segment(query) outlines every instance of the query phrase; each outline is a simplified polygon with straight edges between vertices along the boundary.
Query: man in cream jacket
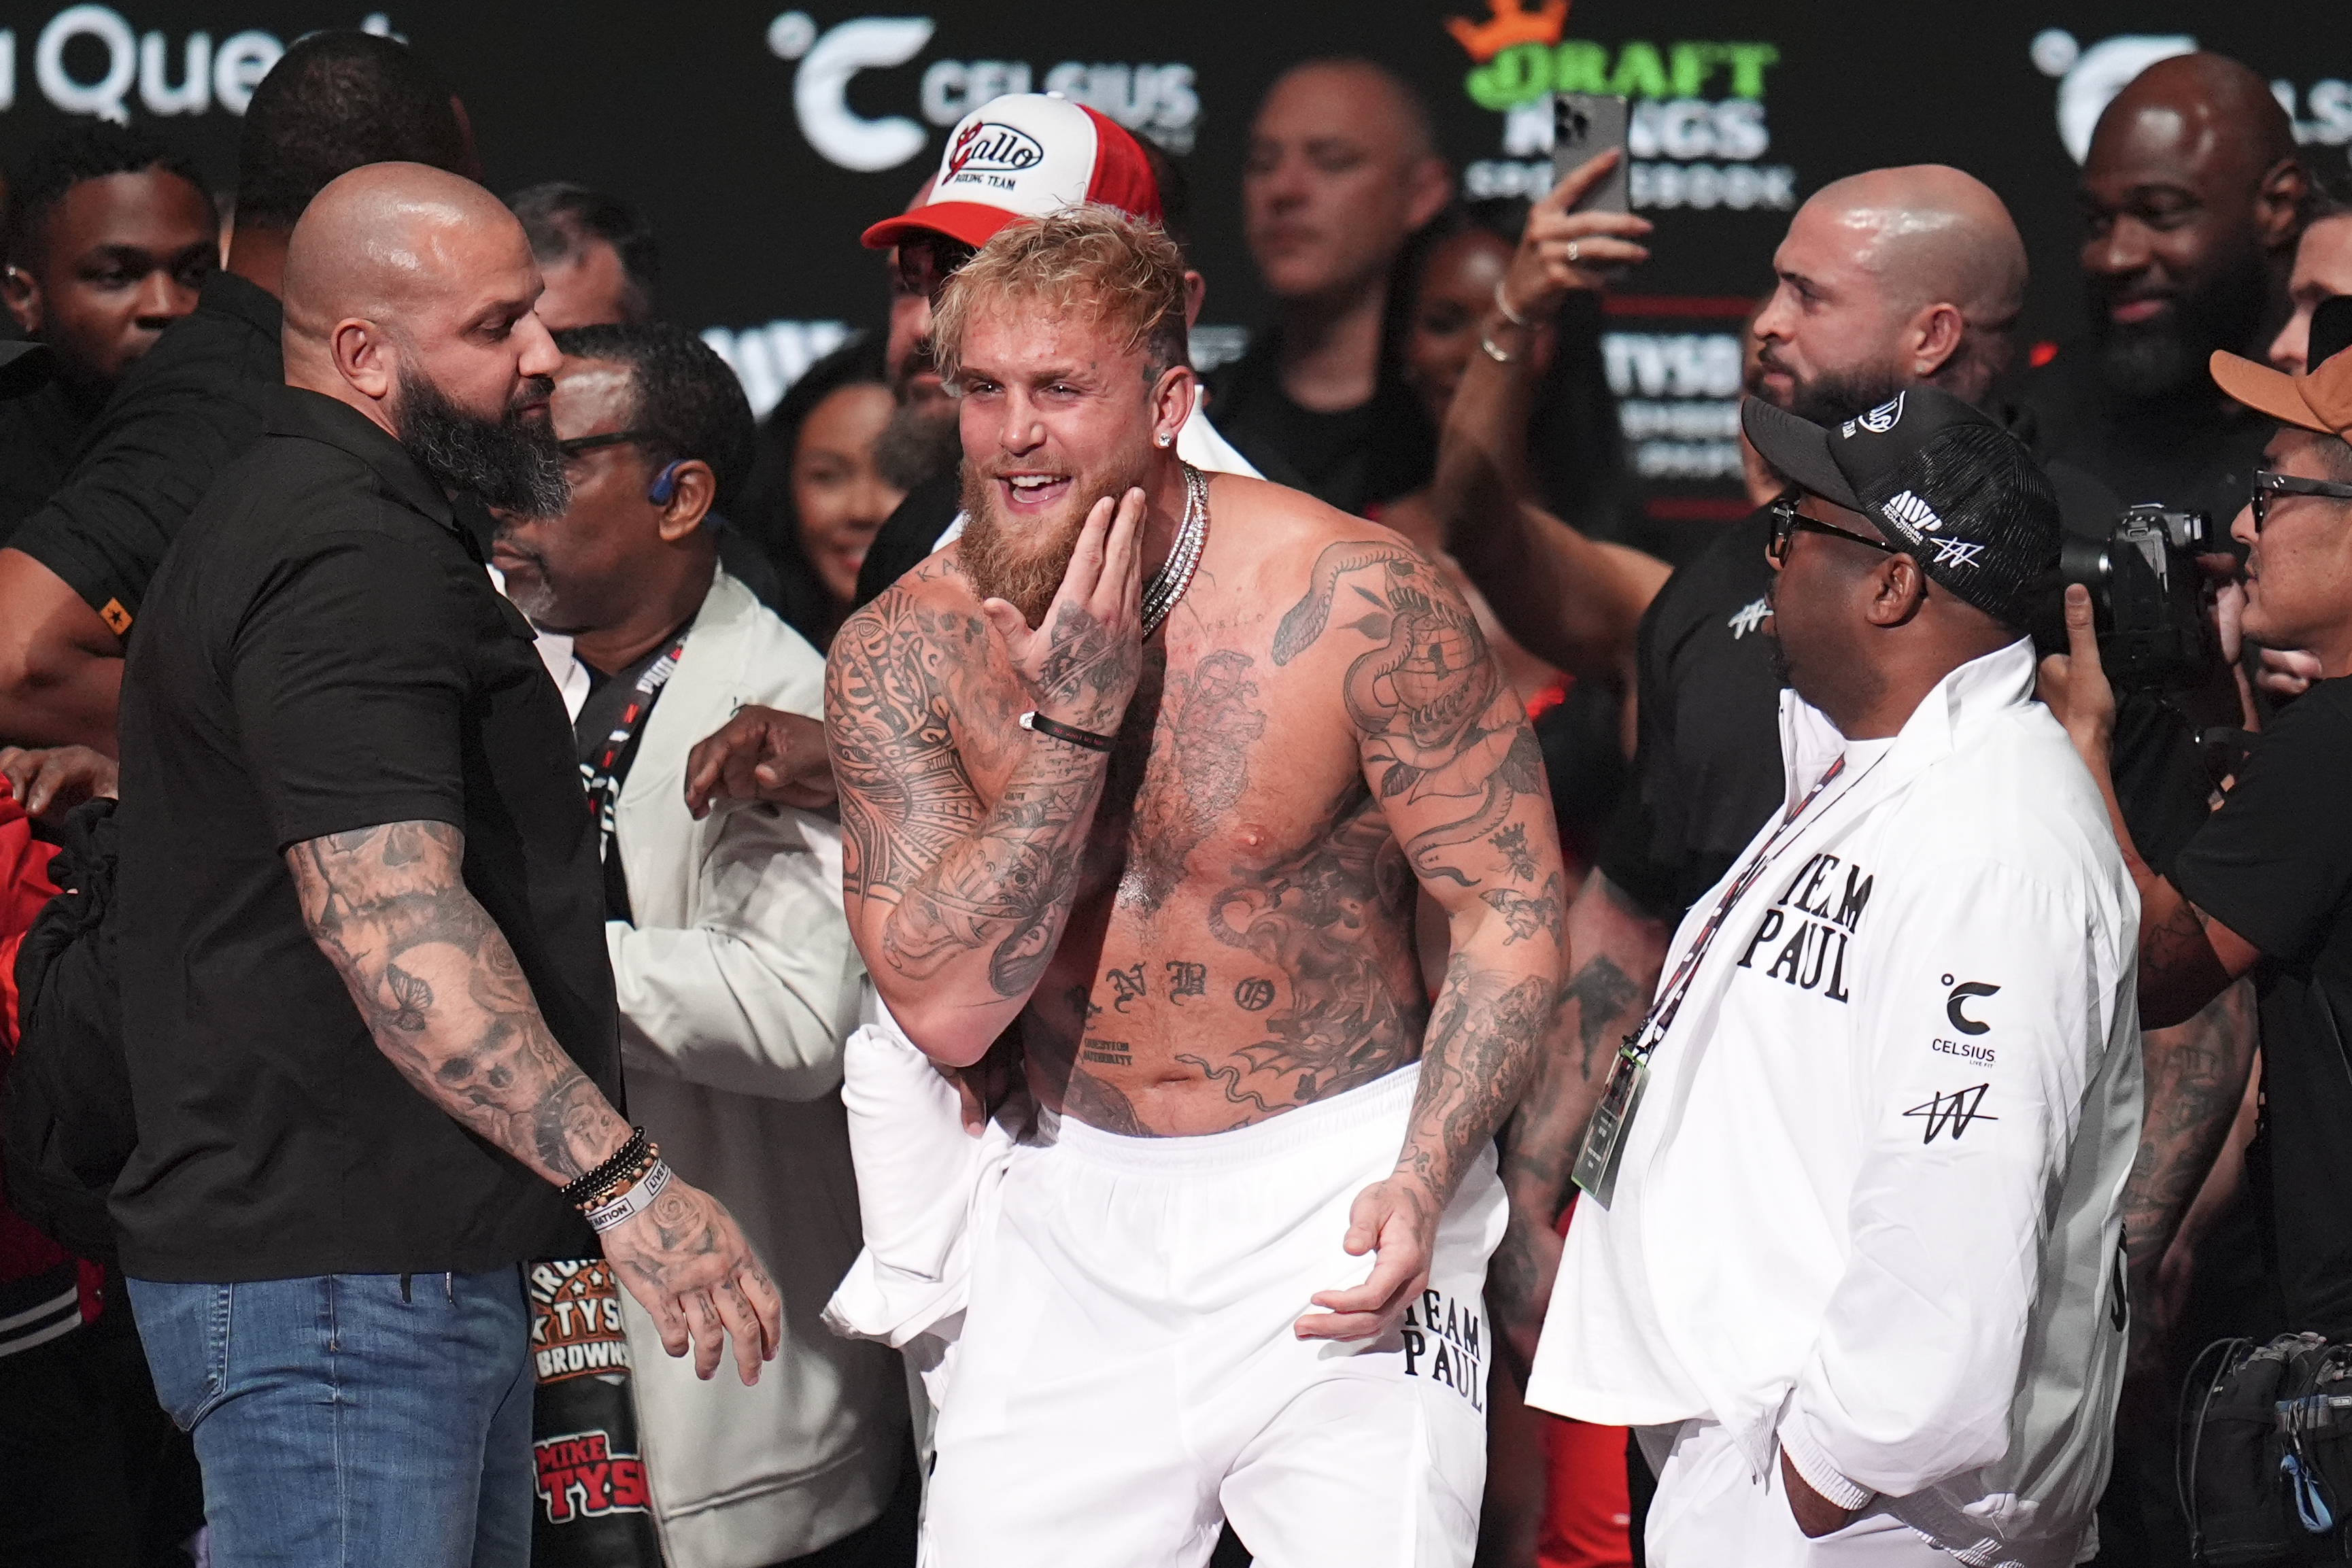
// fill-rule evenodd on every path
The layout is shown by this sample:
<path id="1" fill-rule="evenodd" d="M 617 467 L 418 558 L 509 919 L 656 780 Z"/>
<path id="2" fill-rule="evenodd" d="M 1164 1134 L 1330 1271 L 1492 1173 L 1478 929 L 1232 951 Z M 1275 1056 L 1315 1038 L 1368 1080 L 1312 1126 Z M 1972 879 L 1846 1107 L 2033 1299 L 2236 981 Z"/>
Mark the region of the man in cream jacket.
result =
<path id="1" fill-rule="evenodd" d="M 785 1298 L 783 1342 L 756 1386 L 695 1379 L 690 1367 L 660 1353 L 651 1320 L 627 1303 L 637 1404 L 656 1516 L 673 1568 L 767 1568 L 830 1547 L 825 1562 L 857 1562 L 889 1527 L 877 1522 L 900 1479 L 908 1417 L 903 1370 L 887 1347 L 835 1338 L 817 1316 L 859 1248 L 858 1210 L 841 1100 L 842 1041 L 855 1026 L 862 973 L 842 914 L 838 828 L 822 816 L 757 802 L 733 802 L 695 821 L 683 794 L 689 749 L 747 702 L 813 715 L 822 710 L 823 657 L 717 566 L 713 512 L 748 471 L 754 433 L 737 380 L 706 346 L 672 327 L 601 326 L 564 331 L 551 411 L 573 493 L 565 516 L 542 521 L 504 521 L 492 555 L 510 595 L 532 618 L 573 718 L 592 808 L 604 823 L 608 943 L 618 993 L 628 1110 L 688 1180 L 723 1195 Z"/>
<path id="2" fill-rule="evenodd" d="M 2090 1555 L 2126 1342 L 2119 1203 L 2138 1138 L 2141 1085 L 2135 987 L 2138 906 L 2095 785 L 2034 693 L 2033 648 L 2018 628 L 2060 547 L 2055 494 L 2014 438 L 1953 397 L 1924 388 L 1827 429 L 1750 399 L 1742 419 L 1759 453 L 1801 488 L 1784 497 L 1773 540 L 1773 629 L 1785 666 L 1786 806 L 1683 923 L 1647 1022 L 1624 1047 L 1578 1158 L 1579 1206 L 1531 1377 L 1528 1403 L 1591 1422 L 1633 1426 L 1660 1479 L 1646 1540 L 1656 1567 L 1962 1563 L 2062 1568 Z"/>

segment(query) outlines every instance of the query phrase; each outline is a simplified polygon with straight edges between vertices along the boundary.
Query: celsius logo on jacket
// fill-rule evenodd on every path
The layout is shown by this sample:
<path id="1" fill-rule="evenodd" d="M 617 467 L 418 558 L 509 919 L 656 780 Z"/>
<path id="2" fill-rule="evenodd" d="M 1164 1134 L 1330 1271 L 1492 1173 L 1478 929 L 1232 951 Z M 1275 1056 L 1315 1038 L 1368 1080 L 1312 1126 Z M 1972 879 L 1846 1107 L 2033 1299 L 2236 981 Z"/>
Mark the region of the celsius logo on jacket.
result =
<path id="1" fill-rule="evenodd" d="M 1829 999 L 1845 1004 L 1849 999 L 1843 977 L 1846 946 L 1871 897 L 1874 878 L 1859 866 L 1822 851 L 1811 857 L 1798 870 L 1773 905 L 1767 909 L 1738 963 L 1740 968 L 1762 968 L 1768 975 L 1804 991 L 1819 991 Z"/>

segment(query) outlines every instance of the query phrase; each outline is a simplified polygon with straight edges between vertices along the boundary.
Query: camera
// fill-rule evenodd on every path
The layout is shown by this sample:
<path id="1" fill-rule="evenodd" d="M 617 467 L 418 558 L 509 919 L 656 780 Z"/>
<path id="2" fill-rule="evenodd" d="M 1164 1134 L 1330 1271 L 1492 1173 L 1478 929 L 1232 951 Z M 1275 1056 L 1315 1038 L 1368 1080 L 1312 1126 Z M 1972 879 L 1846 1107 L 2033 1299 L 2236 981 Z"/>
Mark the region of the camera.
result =
<path id="1" fill-rule="evenodd" d="M 2195 558 L 2216 548 L 2211 521 L 2206 513 L 2143 503 L 2124 509 L 2104 539 L 2069 535 L 2063 543 L 2057 584 L 2049 592 L 2034 631 L 2044 651 L 2064 651 L 2063 590 L 2079 582 L 2091 593 L 2102 666 L 2116 690 L 2166 691 L 2197 686 L 2221 666 L 2221 653 L 2210 611 L 2212 590 Z"/>

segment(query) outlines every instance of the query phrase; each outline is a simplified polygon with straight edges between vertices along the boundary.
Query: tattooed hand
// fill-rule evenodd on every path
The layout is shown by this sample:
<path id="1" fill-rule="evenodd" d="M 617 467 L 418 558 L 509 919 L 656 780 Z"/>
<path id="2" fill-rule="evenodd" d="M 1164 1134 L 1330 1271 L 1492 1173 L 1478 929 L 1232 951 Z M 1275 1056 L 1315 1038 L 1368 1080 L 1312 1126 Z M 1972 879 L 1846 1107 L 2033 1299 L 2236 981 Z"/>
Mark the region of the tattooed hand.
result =
<path id="1" fill-rule="evenodd" d="M 1408 1304 L 1426 1288 L 1443 1201 L 1422 1182 L 1402 1173 L 1364 1189 L 1353 1203 L 1344 1247 L 1351 1256 L 1375 1253 L 1375 1263 L 1366 1281 L 1355 1289 L 1320 1292 L 1310 1300 L 1326 1311 L 1301 1317 L 1293 1327 L 1297 1338 L 1354 1341 L 1378 1338 L 1398 1325 Z"/>
<path id="2" fill-rule="evenodd" d="M 982 612 L 1003 640 L 1013 665 L 1045 717 L 1097 733 L 1116 733 L 1135 689 L 1141 668 L 1141 533 L 1146 507 L 1145 491 L 1136 487 L 1117 500 L 1103 497 L 1089 511 L 1064 578 L 1041 626 L 1033 632 L 1016 607 L 998 597 L 982 601 Z"/>
<path id="3" fill-rule="evenodd" d="M 746 1387 L 757 1384 L 761 1362 L 773 1359 L 779 1342 L 782 1303 L 777 1290 L 730 1215 L 718 1200 L 674 1176 L 654 1205 L 602 1236 L 604 1255 L 618 1278 L 653 1317 L 667 1354 L 679 1357 L 691 1349 L 698 1376 L 707 1380 L 714 1374 L 728 1338 L 732 1337 L 739 1375 Z"/>

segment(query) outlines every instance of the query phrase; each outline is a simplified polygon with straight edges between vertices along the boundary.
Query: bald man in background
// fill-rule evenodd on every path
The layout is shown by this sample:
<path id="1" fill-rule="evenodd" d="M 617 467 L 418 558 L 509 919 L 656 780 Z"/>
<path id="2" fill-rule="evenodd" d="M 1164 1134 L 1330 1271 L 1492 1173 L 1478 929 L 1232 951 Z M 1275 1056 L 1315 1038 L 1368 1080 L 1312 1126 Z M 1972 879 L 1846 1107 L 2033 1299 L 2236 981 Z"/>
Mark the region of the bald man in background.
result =
<path id="1" fill-rule="evenodd" d="M 2202 51 L 2156 62 L 2127 85 L 2097 121 L 2079 187 L 2086 226 L 2081 255 L 2089 330 L 2027 379 L 2019 395 L 2041 453 L 2090 473 L 2123 500 L 2203 510 L 2220 522 L 2241 509 L 2272 423 L 2222 396 L 2205 368 L 2217 349 L 2261 361 L 2287 313 L 2286 288 L 2309 186 L 2287 115 L 2259 75 L 2233 59 Z"/>
<path id="2" fill-rule="evenodd" d="M 1417 399 L 1401 382 L 1386 335 L 1398 263 L 1412 236 L 1438 214 L 1453 194 L 1452 175 L 1435 143 L 1426 108 L 1408 85 L 1386 68 L 1361 58 L 1309 60 L 1287 71 L 1269 89 L 1253 124 L 1243 183 L 1244 235 L 1276 312 L 1244 357 L 1208 377 L 1211 421 L 1247 449 L 1268 448 L 1287 463 L 1307 492 L 1355 514 L 1426 484 L 1433 460 L 1434 433 Z"/>
<path id="3" fill-rule="evenodd" d="M 215 1563 L 524 1568 L 533 1500 L 528 1321 L 518 1264 L 602 1254 L 652 1316 L 667 1349 L 712 1374 L 730 1335 L 746 1384 L 777 1343 L 778 1293 L 721 1205 L 674 1177 L 616 1112 L 617 1026 L 594 824 L 583 804 L 570 726 L 520 615 L 497 595 L 447 496 L 461 490 L 520 516 L 560 513 L 568 495 L 547 409 L 558 353 L 532 310 L 542 283 L 520 224 L 478 184 L 419 164 L 374 163 L 327 184 L 292 231 L 283 273 L 285 384 L 263 399 L 263 437 L 224 471 L 160 565 L 124 673 L 119 900 L 122 1025 L 140 1141 L 114 1194 L 125 1269 L 162 1403 L 196 1439 Z"/>

